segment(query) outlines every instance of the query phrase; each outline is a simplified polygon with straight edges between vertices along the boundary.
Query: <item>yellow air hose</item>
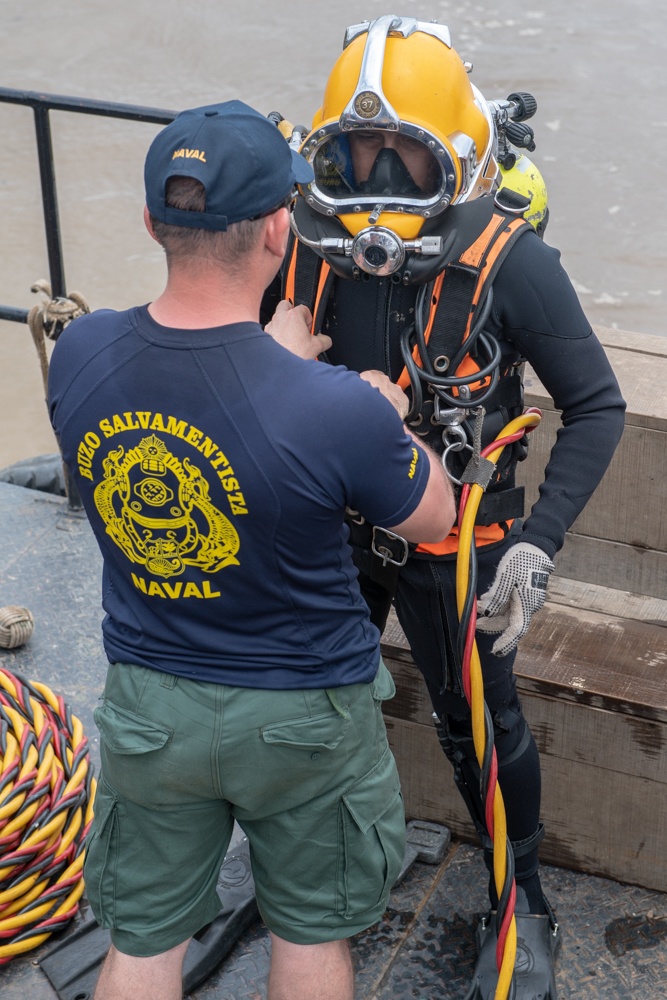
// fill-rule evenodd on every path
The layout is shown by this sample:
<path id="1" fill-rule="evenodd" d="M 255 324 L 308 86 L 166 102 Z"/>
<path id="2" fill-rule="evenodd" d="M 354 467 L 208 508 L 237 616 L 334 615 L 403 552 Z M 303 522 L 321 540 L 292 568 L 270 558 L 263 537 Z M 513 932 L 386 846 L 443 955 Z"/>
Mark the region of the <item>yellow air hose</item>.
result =
<path id="1" fill-rule="evenodd" d="M 497 961 L 498 977 L 494 1000 L 507 1000 L 512 986 L 517 944 L 514 910 L 515 889 L 513 882 L 509 893 L 506 884 L 509 874 L 507 860 L 510 853 L 504 804 L 500 788 L 495 778 L 497 767 L 493 750 L 494 774 L 488 788 L 490 802 L 485 802 L 487 825 L 492 836 L 494 879 L 497 895 L 507 900 L 506 913 L 498 939 Z M 469 680 L 466 691 L 470 706 L 474 747 L 480 768 L 484 767 L 490 759 L 488 741 L 493 737 L 489 730 L 481 665 L 474 635 L 476 614 L 473 608 L 467 653 Z M 456 591 L 459 620 L 463 620 L 466 605 L 469 601 L 470 572 L 471 558 L 474 552 L 474 523 L 484 489 L 475 482 L 462 494 L 461 509 L 459 516 L 459 544 L 456 568 Z M 541 419 L 540 410 L 529 409 L 522 415 L 509 422 L 494 441 L 481 452 L 482 456 L 495 465 L 505 447 L 538 425 Z"/>
<path id="2" fill-rule="evenodd" d="M 0 966 L 9 963 L 14 957 L 37 947 L 56 931 L 63 929 L 76 913 L 84 889 L 82 875 L 85 844 L 92 819 L 96 784 L 89 758 L 88 745 L 81 722 L 69 710 L 63 700 L 42 683 L 30 682 L 0 667 Z"/>

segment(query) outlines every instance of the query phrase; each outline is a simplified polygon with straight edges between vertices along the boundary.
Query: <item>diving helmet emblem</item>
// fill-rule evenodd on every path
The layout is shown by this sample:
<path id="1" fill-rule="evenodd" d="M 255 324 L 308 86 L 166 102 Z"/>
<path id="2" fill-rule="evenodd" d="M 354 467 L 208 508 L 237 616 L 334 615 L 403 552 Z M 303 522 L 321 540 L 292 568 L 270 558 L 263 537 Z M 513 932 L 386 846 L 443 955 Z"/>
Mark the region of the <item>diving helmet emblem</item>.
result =
<path id="1" fill-rule="evenodd" d="M 182 574 L 187 566 L 195 566 L 211 574 L 228 565 L 238 565 L 239 536 L 229 519 L 212 504 L 209 495 L 209 484 L 186 456 L 182 461 L 169 451 L 163 441 L 153 435 L 142 439 L 137 446 L 126 452 L 122 445 L 110 452 L 103 462 L 104 479 L 96 488 L 94 498 L 97 509 L 106 524 L 108 534 L 132 562 L 144 564 L 151 574 L 167 578 Z"/>

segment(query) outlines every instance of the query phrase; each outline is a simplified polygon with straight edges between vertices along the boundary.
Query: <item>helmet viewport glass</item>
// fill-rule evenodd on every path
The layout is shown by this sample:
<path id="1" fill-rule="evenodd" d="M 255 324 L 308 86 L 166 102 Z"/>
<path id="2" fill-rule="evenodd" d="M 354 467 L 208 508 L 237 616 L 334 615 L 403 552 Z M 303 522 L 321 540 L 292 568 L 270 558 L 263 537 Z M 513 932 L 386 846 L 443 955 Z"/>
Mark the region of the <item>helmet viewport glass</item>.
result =
<path id="1" fill-rule="evenodd" d="M 408 135 L 377 129 L 359 131 L 349 134 L 331 136 L 320 146 L 313 160 L 315 176 L 314 187 L 323 195 L 338 202 L 357 197 L 399 201 L 415 199 L 417 211 L 420 199 L 431 199 L 439 190 L 443 184 L 442 167 L 428 146 Z M 404 207 L 409 211 L 409 202 Z"/>

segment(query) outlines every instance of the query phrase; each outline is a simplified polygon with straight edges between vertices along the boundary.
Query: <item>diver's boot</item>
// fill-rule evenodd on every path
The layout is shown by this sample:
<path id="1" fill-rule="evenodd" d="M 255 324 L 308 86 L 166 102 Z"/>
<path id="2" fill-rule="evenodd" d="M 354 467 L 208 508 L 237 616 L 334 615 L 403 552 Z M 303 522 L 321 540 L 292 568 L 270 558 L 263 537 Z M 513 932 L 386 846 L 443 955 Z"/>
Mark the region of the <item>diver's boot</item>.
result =
<path id="1" fill-rule="evenodd" d="M 517 943 L 513 988 L 509 994 L 509 1000 L 558 1000 L 555 979 L 555 961 L 561 946 L 561 934 L 554 913 L 545 897 L 544 899 L 546 913 L 538 915 L 527 912 L 515 912 Z M 494 1000 L 498 977 L 496 962 L 496 948 L 495 911 L 491 910 L 480 922 L 477 932 L 478 958 L 473 981 L 465 1000 Z M 517 886 L 517 905 L 522 908 L 521 890 Z"/>

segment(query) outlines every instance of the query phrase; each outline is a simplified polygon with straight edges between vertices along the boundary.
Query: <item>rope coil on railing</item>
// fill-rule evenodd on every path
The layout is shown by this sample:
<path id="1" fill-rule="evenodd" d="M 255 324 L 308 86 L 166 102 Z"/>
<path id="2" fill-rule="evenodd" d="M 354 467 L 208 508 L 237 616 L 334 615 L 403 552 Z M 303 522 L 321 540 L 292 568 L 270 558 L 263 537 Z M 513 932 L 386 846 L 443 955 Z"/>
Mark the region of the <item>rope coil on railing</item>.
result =
<path id="1" fill-rule="evenodd" d="M 474 524 L 484 489 L 479 483 L 463 484 L 459 505 L 459 544 L 456 568 L 457 607 L 460 625 L 458 650 L 462 666 L 462 678 L 465 695 L 470 706 L 474 747 L 480 770 L 480 793 L 485 812 L 485 824 L 493 845 L 493 873 L 498 902 L 496 917 L 497 945 L 495 958 L 499 975 L 493 1000 L 507 1000 L 512 991 L 517 947 L 516 924 L 514 913 L 516 890 L 514 879 L 514 859 L 508 836 L 504 802 L 498 780 L 498 766 L 494 742 L 493 723 L 484 698 L 484 685 L 479 655 L 475 639 L 476 619 L 477 560 L 474 539 Z M 478 458 L 495 464 L 506 446 L 518 440 L 537 426 L 541 419 L 541 411 L 530 407 L 524 414 L 509 422 L 493 442 L 480 451 Z"/>
<path id="2" fill-rule="evenodd" d="M 39 358 L 43 384 L 46 393 L 48 384 L 48 360 L 45 344 L 45 338 L 54 339 L 70 321 L 91 312 L 89 305 L 80 293 L 72 292 L 66 297 L 52 298 L 51 287 L 46 280 L 40 279 L 31 286 L 31 292 L 42 293 L 42 302 L 32 307 L 29 311 L 27 321 Z"/>
<path id="3" fill-rule="evenodd" d="M 36 947 L 67 924 L 75 916 L 84 887 L 82 873 L 84 850 L 92 819 L 96 784 L 89 758 L 88 745 L 80 719 L 72 715 L 66 703 L 42 683 L 30 682 L 0 667 L 0 966 Z"/>

